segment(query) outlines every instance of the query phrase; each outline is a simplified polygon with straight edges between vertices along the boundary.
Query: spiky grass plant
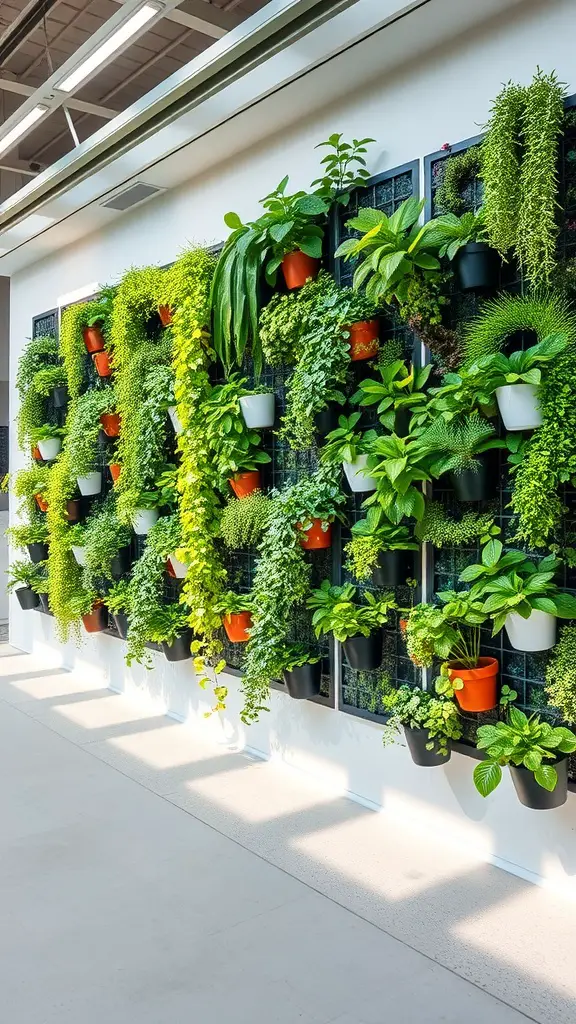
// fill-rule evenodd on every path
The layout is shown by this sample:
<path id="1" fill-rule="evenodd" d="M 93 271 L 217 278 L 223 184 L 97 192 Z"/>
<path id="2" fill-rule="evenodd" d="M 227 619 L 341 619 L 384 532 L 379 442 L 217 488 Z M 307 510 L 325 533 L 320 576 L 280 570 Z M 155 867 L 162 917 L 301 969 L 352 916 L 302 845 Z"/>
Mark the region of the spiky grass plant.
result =
<path id="1" fill-rule="evenodd" d="M 538 343 L 549 334 L 558 333 L 567 335 L 569 341 L 576 341 L 576 317 L 567 298 L 555 292 L 542 292 L 521 296 L 515 296 L 504 294 L 484 304 L 478 316 L 467 324 L 464 331 L 465 361 L 468 365 L 485 355 L 500 351 L 507 337 L 519 331 L 526 330 L 535 331 Z"/>

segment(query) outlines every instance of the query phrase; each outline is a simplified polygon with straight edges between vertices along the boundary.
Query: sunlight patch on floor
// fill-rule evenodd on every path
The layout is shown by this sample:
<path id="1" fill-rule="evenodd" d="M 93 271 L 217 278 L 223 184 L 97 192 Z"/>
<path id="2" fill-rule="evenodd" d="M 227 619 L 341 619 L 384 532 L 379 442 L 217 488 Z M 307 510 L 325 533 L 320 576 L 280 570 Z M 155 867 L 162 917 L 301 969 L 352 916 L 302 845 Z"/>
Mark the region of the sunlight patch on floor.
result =
<path id="1" fill-rule="evenodd" d="M 184 766 L 220 756 L 224 757 L 229 755 L 228 749 L 202 743 L 192 736 L 190 729 L 185 726 L 174 723 L 161 726 L 155 729 L 113 738 L 108 740 L 109 745 L 137 759 L 152 768 L 163 770 Z"/>
<path id="2" fill-rule="evenodd" d="M 239 818 L 252 823 L 264 822 L 309 809 L 319 804 L 328 802 L 329 798 L 320 795 L 318 789 L 312 785 L 306 785 L 298 778 L 293 778 L 286 772 L 269 762 L 252 762 L 233 770 L 220 773 L 216 776 L 193 780 L 186 783 L 186 788 L 228 810 Z"/>
<path id="3" fill-rule="evenodd" d="M 119 695 L 110 695 L 81 703 L 66 705 L 54 705 L 54 710 L 59 712 L 65 718 L 77 725 L 89 729 L 99 728 L 105 726 L 120 725 L 156 717 L 156 712 L 148 709 Z"/>

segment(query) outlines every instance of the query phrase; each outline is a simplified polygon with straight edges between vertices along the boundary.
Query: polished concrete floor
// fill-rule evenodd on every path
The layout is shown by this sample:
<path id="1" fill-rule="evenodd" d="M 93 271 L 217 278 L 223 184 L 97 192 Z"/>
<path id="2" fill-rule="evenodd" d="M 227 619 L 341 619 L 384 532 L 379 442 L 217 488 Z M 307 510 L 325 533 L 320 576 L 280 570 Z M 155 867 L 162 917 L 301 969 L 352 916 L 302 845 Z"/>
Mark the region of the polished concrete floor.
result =
<path id="1" fill-rule="evenodd" d="M 37 659 L 0 647 L 0 984 L 6 1024 L 360 1024 L 518 1024 L 529 1019 L 548 1024 L 568 1024 L 576 1019 L 574 907 L 501 871 L 440 847 L 424 849 L 411 833 L 387 827 L 383 817 L 324 791 L 305 777 L 203 742 L 183 727 L 128 699 L 94 687 L 82 674 L 47 668 Z"/>

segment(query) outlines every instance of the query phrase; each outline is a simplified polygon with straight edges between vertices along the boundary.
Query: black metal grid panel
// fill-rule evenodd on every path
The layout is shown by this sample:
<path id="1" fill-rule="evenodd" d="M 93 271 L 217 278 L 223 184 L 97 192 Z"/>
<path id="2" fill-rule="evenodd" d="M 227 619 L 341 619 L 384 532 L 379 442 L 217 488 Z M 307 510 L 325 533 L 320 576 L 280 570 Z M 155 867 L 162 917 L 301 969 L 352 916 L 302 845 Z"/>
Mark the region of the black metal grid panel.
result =
<path id="1" fill-rule="evenodd" d="M 54 336 L 58 336 L 58 309 L 34 316 L 32 320 L 32 338 Z"/>
<path id="2" fill-rule="evenodd" d="M 443 180 L 446 159 L 452 155 L 464 152 L 473 146 L 481 142 L 483 135 L 478 135 L 454 144 L 448 144 L 446 149 L 439 150 L 424 157 L 424 173 L 425 219 L 428 220 L 438 212 L 435 207 L 434 196 L 436 190 Z M 477 177 L 468 187 L 463 190 L 462 197 L 465 202 L 467 210 L 478 210 L 482 202 L 483 187 L 481 182 Z"/>
<path id="3" fill-rule="evenodd" d="M 352 669 L 341 659 L 340 709 L 351 714 L 373 720 L 381 720 L 384 713 L 382 697 L 390 683 L 395 686 L 405 683 L 421 686 L 421 672 L 411 662 L 407 655 L 403 634 L 399 626 L 399 616 L 395 615 L 384 630 L 381 668 L 375 671 L 357 671 Z M 369 180 L 366 186 L 353 192 L 348 207 L 338 207 L 333 223 L 334 249 L 345 239 L 355 234 L 346 227 L 346 222 L 362 208 L 377 208 L 390 215 L 408 198 L 418 193 L 419 167 L 417 161 L 390 170 Z M 396 316 L 381 317 L 380 336 L 382 346 L 393 341 L 405 358 L 417 361 L 419 345 L 410 330 Z M 362 507 L 368 493 L 352 494 L 344 483 L 349 495 L 345 511 L 348 524 L 341 529 L 342 549 L 351 536 L 350 527 L 365 516 L 366 510 Z M 352 363 L 346 392 L 351 397 L 361 380 L 375 374 L 375 362 L 362 362 Z M 344 286 L 351 286 L 355 262 L 335 261 L 334 272 L 338 283 Z M 365 408 L 359 425 L 363 429 L 383 430 L 373 408 Z M 348 572 L 345 565 L 341 563 L 338 582 L 353 582 L 361 595 L 372 588 L 355 580 Z M 410 588 L 400 586 L 396 591 L 397 601 L 404 606 L 410 605 Z M 420 580 L 421 574 L 418 553 L 415 553 L 413 578 Z M 347 412 L 353 412 L 355 407 L 349 405 Z M 342 550 L 342 562 L 346 558 Z"/>

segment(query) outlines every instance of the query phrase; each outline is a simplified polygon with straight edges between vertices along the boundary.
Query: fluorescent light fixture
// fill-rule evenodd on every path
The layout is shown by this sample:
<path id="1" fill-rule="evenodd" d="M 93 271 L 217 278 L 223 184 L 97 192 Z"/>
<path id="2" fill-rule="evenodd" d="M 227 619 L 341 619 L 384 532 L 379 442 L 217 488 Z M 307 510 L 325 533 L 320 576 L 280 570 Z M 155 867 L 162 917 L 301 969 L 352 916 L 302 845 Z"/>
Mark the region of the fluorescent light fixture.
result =
<path id="1" fill-rule="evenodd" d="M 37 105 L 24 116 L 4 137 L 0 137 L 0 155 L 11 149 L 20 138 L 29 131 L 30 128 L 47 113 L 49 108 L 43 105 Z"/>
<path id="2" fill-rule="evenodd" d="M 121 48 L 151 20 L 156 17 L 161 9 L 161 5 L 146 3 L 130 17 L 104 42 L 56 87 L 59 91 L 72 92 L 101 65 L 107 62 L 114 53 Z"/>

